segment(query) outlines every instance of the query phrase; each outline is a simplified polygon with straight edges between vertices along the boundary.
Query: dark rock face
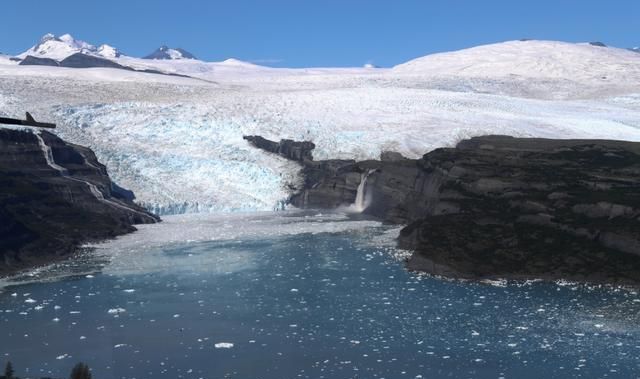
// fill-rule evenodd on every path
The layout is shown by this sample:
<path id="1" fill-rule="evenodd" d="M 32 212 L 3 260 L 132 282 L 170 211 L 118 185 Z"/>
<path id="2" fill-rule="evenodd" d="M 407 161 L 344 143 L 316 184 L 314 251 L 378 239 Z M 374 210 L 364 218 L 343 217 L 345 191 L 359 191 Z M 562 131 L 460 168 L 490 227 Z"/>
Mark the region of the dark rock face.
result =
<path id="1" fill-rule="evenodd" d="M 363 174 L 367 172 L 366 193 L 370 203 L 363 213 L 394 223 L 407 224 L 399 237 L 399 246 L 415 252 L 408 262 L 408 268 L 442 275 L 465 278 L 525 278 L 562 279 L 614 283 L 640 283 L 640 143 L 618 141 L 523 139 L 501 136 L 486 136 L 463 141 L 455 148 L 436 149 L 417 160 L 402 158 L 396 155 L 383 154 L 381 161 L 339 161 L 305 162 L 302 171 L 304 186 L 290 199 L 293 205 L 304 208 L 332 208 L 353 203 Z"/>
<path id="2" fill-rule="evenodd" d="M 640 283 L 640 144 L 614 141 L 572 141 L 483 137 L 461 142 L 456 149 L 440 149 L 426 155 L 420 162 L 422 170 L 439 181 L 434 207 L 425 209 L 424 217 L 416 219 L 402 231 L 399 242 L 401 247 L 414 249 L 416 253 L 409 261 L 409 267 L 434 273 L 471 278 L 496 277 L 567 279 L 600 282 Z"/>
<path id="3" fill-rule="evenodd" d="M 392 162 L 397 161 L 401 161 L 407 159 L 399 153 L 391 151 L 383 151 L 380 156 L 380 160 L 383 161 L 388 161 Z"/>
<path id="4" fill-rule="evenodd" d="M 20 61 L 19 65 L 31 65 L 52 66 L 59 66 L 59 63 L 55 60 L 48 58 L 40 58 L 29 55 L 24 58 L 24 59 Z"/>
<path id="5" fill-rule="evenodd" d="M 308 141 L 298 142 L 292 140 L 286 139 L 281 140 L 279 143 L 268 140 L 260 136 L 244 136 L 242 137 L 256 147 L 266 151 L 280 155 L 288 159 L 301 162 L 313 160 L 312 154 L 312 150 L 316 148 L 314 143 Z"/>
<path id="6" fill-rule="evenodd" d="M 592 41 L 594 42 L 589 42 L 590 45 L 598 47 L 607 47 L 607 45 L 602 42 L 596 41 Z"/>
<path id="7" fill-rule="evenodd" d="M 97 57 L 80 53 L 76 53 L 71 55 L 60 61 L 59 66 L 63 67 L 76 68 L 88 68 L 99 67 L 114 68 L 132 70 L 131 68 L 123 66 L 108 59 L 102 58 Z"/>
<path id="8" fill-rule="evenodd" d="M 158 222 L 159 218 L 115 193 L 104 166 L 100 164 L 90 149 L 67 143 L 50 133 L 41 131 L 40 137 L 29 131 L 0 129 L 0 274 L 6 274 L 15 270 L 51 262 L 73 253 L 83 243 L 102 240 L 133 231 L 133 224 Z M 45 156 L 48 148 L 54 167 L 49 164 Z"/>
<path id="9" fill-rule="evenodd" d="M 290 203 L 295 206 L 301 208 L 309 208 L 330 209 L 348 205 L 354 203 L 361 178 L 364 169 L 357 166 L 355 161 L 343 160 L 329 160 L 316 162 L 307 161 L 303 167 L 301 173 L 304 180 L 303 187 L 295 194 L 290 199 Z"/>

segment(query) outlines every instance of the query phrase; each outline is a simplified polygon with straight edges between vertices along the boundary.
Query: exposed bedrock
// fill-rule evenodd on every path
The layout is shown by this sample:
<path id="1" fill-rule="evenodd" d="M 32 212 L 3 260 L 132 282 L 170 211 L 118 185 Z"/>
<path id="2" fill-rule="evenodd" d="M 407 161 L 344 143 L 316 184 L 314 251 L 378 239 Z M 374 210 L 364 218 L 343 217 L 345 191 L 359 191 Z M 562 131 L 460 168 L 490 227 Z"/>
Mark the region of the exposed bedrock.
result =
<path id="1" fill-rule="evenodd" d="M 618 141 L 525 139 L 502 136 L 485 136 L 462 141 L 454 148 L 436 149 L 416 161 L 391 153 L 383 153 L 380 161 L 305 161 L 302 170 L 304 184 L 290 200 L 293 205 L 304 208 L 333 208 L 354 203 L 361 180 L 366 177 L 364 213 L 395 223 L 406 224 L 399 237 L 399 247 L 415 251 L 407 263 L 410 269 L 463 278 L 523 278 L 561 279 L 615 283 L 640 283 L 640 143 Z"/>
<path id="2" fill-rule="evenodd" d="M 52 262 L 73 252 L 84 243 L 103 240 L 136 230 L 133 224 L 158 222 L 158 218 L 130 201 L 131 193 L 116 186 L 112 183 L 104 167 L 90 149 L 65 142 L 53 134 L 46 132 L 37 133 L 25 130 L 0 129 L 0 274 L 5 274 L 19 269 Z"/>
<path id="3" fill-rule="evenodd" d="M 254 146 L 261 149 L 284 157 L 288 159 L 300 162 L 309 161 L 313 160 L 312 154 L 312 150 L 315 149 L 315 144 L 308 141 L 298 142 L 288 139 L 284 139 L 279 142 L 270 141 L 260 136 L 243 136 L 243 139 L 247 140 Z"/>

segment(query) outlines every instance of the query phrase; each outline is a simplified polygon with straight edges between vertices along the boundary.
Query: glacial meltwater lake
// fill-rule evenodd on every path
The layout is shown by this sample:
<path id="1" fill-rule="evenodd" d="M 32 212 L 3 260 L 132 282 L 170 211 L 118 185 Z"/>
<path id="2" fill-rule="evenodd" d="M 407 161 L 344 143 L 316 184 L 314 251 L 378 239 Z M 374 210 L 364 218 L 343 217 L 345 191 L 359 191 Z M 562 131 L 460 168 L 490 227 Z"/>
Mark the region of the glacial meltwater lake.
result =
<path id="1" fill-rule="evenodd" d="M 214 216 L 207 215 L 166 217 L 162 224 L 141 226 L 138 232 L 99 246 L 75 264 L 60 264 L 28 274 L 14 281 L 4 281 L 0 290 L 0 362 L 10 360 L 21 376 L 67 377 L 72 366 L 79 361 L 89 363 L 96 379 L 119 378 L 226 378 L 259 379 L 316 378 L 640 378 L 640 295 L 633 290 L 557 283 L 482 283 L 445 280 L 407 272 L 392 242 L 399 228 L 337 214 L 281 212 Z"/>

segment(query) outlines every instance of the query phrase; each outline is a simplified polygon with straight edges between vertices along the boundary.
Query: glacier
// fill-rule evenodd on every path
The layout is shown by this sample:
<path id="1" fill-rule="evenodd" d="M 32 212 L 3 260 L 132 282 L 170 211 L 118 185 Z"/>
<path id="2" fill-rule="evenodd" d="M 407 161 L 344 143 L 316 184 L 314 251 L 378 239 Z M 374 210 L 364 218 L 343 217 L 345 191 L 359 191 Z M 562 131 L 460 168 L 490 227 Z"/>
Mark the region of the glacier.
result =
<path id="1" fill-rule="evenodd" d="M 242 135 L 260 135 L 273 140 L 285 138 L 315 142 L 314 159 L 375 159 L 386 149 L 414 158 L 439 147 L 452 146 L 464 138 L 486 134 L 504 134 L 523 137 L 618 139 L 640 141 L 640 55 L 627 50 L 548 41 L 514 41 L 423 57 L 392 68 L 335 68 L 275 69 L 230 59 L 222 62 L 205 62 L 197 60 L 147 60 L 124 56 L 112 58 L 122 65 L 190 75 L 186 78 L 105 68 L 74 69 L 55 67 L 21 66 L 5 57 L 0 57 L 0 113 L 15 117 L 28 110 L 38 119 L 57 122 L 56 133 L 69 141 L 91 147 L 117 183 L 134 191 L 138 203 L 159 214 L 271 210 L 283 208 L 292 188 L 299 184 L 298 164 L 250 147 Z"/>

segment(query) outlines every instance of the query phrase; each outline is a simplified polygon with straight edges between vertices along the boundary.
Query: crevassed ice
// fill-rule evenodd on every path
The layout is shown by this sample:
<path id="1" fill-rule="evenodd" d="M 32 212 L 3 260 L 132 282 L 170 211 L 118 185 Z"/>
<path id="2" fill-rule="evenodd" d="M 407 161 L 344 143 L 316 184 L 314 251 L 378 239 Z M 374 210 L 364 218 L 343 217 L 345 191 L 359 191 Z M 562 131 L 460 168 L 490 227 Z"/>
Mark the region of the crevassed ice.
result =
<path id="1" fill-rule="evenodd" d="M 465 138 L 486 134 L 559 138 L 606 138 L 640 140 L 640 110 L 634 105 L 585 101 L 548 101 L 478 94 L 386 88 L 289 92 L 269 91 L 254 94 L 247 90 L 229 91 L 215 96 L 178 103 L 134 102 L 64 106 L 56 108 L 56 118 L 61 121 L 59 132 L 63 138 L 92 147 L 117 183 L 134 191 L 140 204 L 159 214 L 202 212 L 266 210 L 279 209 L 290 194 L 288 185 L 298 183 L 299 165 L 252 147 L 241 138 L 245 134 L 259 134 L 271 139 L 290 138 L 298 140 L 311 140 L 316 143 L 315 158 L 377 159 L 382 150 L 393 150 L 414 158 L 438 147 L 451 146 Z"/>
<path id="2" fill-rule="evenodd" d="M 94 149 L 100 161 L 106 165 L 115 182 L 134 191 L 140 204 L 159 214 L 172 214 L 198 212 L 267 210 L 280 209 L 289 195 L 288 186 L 296 184 L 299 166 L 282 158 L 258 150 L 250 146 L 242 139 L 243 131 L 238 121 L 217 119 L 201 109 L 190 105 L 161 106 L 154 104 L 126 103 L 110 105 L 97 105 L 61 108 L 58 112 L 66 120 L 67 128 L 60 134 L 71 135 L 71 140 L 81 140 Z"/>

